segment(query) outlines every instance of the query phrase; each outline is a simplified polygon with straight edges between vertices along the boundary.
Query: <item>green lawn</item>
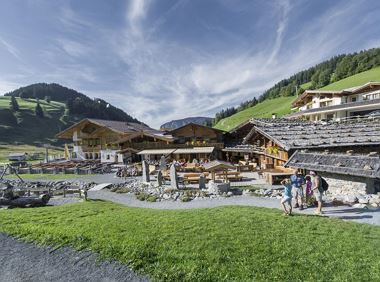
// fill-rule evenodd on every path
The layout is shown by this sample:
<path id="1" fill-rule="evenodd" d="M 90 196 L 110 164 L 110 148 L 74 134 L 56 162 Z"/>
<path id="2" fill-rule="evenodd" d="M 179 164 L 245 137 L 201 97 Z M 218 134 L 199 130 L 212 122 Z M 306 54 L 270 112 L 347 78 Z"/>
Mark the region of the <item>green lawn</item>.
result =
<path id="1" fill-rule="evenodd" d="M 306 90 L 310 88 L 312 84 L 312 82 L 308 82 L 306 83 L 305 83 L 299 86 L 303 89 Z"/>
<path id="2" fill-rule="evenodd" d="M 20 177 L 24 179 L 35 180 L 50 180 L 65 179 L 69 180 L 70 179 L 75 179 L 83 177 L 93 176 L 94 174 L 79 175 L 75 174 L 20 174 Z M 4 178 L 11 179 L 18 179 L 16 175 L 8 175 Z"/>
<path id="3" fill-rule="evenodd" d="M 227 131 L 231 130 L 237 126 L 253 117 L 258 118 L 270 118 L 272 115 L 272 113 L 276 113 L 279 117 L 284 115 L 290 113 L 291 109 L 291 104 L 296 97 L 292 96 L 290 97 L 281 97 L 263 101 L 265 102 L 260 103 L 255 106 L 242 111 L 221 120 L 214 126 L 215 128 Z"/>
<path id="4" fill-rule="evenodd" d="M 357 74 L 338 81 L 321 88 L 323 90 L 340 90 L 353 87 L 362 85 L 370 81 L 380 81 L 380 67 L 377 67 L 370 70 L 363 72 Z"/>
<path id="5" fill-rule="evenodd" d="M 56 207 L 4 210 L 0 212 L 0 231 L 43 244 L 57 246 L 69 245 L 79 249 L 91 250 L 100 253 L 103 258 L 113 258 L 158 280 L 175 281 L 380 281 L 380 228 L 375 226 L 345 222 L 341 220 L 310 216 L 283 217 L 280 210 L 248 207 L 225 207 L 195 210 L 162 210 L 130 208 L 104 201 L 90 201 L 89 202 Z"/>

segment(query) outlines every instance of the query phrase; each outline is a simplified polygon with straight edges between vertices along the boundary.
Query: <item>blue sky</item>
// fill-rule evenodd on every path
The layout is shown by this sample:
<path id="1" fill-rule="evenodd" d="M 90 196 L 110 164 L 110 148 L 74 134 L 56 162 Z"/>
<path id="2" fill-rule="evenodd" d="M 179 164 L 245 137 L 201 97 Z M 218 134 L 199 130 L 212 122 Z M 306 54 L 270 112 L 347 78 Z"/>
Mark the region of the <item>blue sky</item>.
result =
<path id="1" fill-rule="evenodd" d="M 56 82 L 79 91 L 90 96 L 103 98 L 144 122 L 156 127 L 169 120 L 197 115 L 212 116 L 222 108 L 234 105 L 258 95 L 278 81 L 334 55 L 380 46 L 380 0 L 329 0 L 272 0 L 255 1 L 251 0 L 131 0 L 127 1 L 109 0 L 54 1 L 48 0 L 1 0 L 0 5 L 0 94 L 35 82 Z"/>

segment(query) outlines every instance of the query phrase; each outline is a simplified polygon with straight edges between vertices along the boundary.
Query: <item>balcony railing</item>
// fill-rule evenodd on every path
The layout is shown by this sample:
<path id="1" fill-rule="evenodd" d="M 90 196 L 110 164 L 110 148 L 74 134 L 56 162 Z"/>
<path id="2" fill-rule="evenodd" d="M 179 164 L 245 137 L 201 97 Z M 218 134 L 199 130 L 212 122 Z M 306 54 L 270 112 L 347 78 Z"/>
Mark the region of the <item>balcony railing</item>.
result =
<path id="1" fill-rule="evenodd" d="M 124 147 L 129 147 L 137 150 L 152 149 L 163 149 L 178 148 L 182 148 L 203 147 L 214 147 L 218 149 L 222 149 L 225 145 L 222 143 L 212 143 L 194 142 L 190 142 L 186 144 L 174 144 L 176 143 L 167 144 L 154 142 L 151 142 L 147 143 L 137 143 L 125 144 Z"/>
<path id="2" fill-rule="evenodd" d="M 309 109 L 301 111 L 287 115 L 287 117 L 295 117 L 300 116 L 305 114 L 323 112 L 328 111 L 349 109 L 357 107 L 369 106 L 373 105 L 380 104 L 380 99 L 374 99 L 372 100 L 367 100 L 356 102 L 350 102 L 337 105 L 323 107 L 321 108 L 317 108 Z"/>

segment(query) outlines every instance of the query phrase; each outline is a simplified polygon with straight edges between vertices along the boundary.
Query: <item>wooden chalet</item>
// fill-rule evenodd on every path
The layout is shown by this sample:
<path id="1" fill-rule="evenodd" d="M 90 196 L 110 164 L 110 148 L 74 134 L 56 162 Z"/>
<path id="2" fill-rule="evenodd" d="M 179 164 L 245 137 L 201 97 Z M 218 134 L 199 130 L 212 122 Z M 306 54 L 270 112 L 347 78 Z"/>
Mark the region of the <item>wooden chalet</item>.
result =
<path id="1" fill-rule="evenodd" d="M 74 142 L 73 157 L 75 159 L 86 160 L 100 160 L 103 162 L 123 162 L 125 157 L 121 151 L 120 153 L 120 142 L 127 144 L 131 140 L 146 140 L 143 138 L 157 142 L 158 140 L 167 143 L 169 143 L 173 141 L 170 135 L 166 135 L 164 136 L 162 132 L 153 129 L 143 124 L 126 122 L 95 119 L 84 119 L 56 135 L 61 139 L 70 139 Z M 141 148 L 135 146 L 131 148 L 131 152 L 137 152 L 141 150 Z M 136 141 L 132 144 L 140 144 L 145 142 Z"/>
<path id="2" fill-rule="evenodd" d="M 299 120 L 275 119 L 251 119 L 252 128 L 245 138 L 242 139 L 241 143 L 233 146 L 226 145 L 224 152 L 249 154 L 255 158 L 261 168 L 271 168 L 277 166 L 283 166 L 294 152 L 299 149 L 313 149 L 320 150 L 329 149 L 336 152 L 342 151 L 353 150 L 357 152 L 379 150 L 380 142 L 380 120 L 366 120 L 335 123 L 317 123 Z"/>
<path id="3" fill-rule="evenodd" d="M 195 159 L 199 160 L 212 159 L 221 157 L 221 151 L 224 147 L 224 136 L 225 132 L 223 131 L 206 126 L 192 123 L 188 124 L 168 132 L 163 133 L 164 138 L 168 136 L 174 141 L 169 144 L 165 144 L 161 142 L 156 143 L 152 146 L 147 147 L 138 153 L 146 159 L 159 159 L 162 155 L 169 156 L 173 159 L 190 162 Z"/>

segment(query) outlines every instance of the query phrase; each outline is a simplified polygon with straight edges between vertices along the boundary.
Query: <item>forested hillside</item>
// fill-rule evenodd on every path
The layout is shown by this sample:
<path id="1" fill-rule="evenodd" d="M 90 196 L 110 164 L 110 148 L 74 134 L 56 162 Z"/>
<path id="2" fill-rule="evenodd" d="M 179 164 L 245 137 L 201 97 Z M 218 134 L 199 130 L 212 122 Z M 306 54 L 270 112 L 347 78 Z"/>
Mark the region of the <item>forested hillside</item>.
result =
<path id="1" fill-rule="evenodd" d="M 109 104 L 105 101 L 101 99 L 92 99 L 87 96 L 72 89 L 54 83 L 50 84 L 42 83 L 38 83 L 17 89 L 9 93 L 5 94 L 5 96 L 10 96 L 19 97 L 22 99 L 36 99 L 48 101 L 54 101 L 64 103 L 69 115 L 78 115 L 83 117 L 122 121 L 140 122 L 123 111 Z"/>
<path id="2" fill-rule="evenodd" d="M 84 118 L 94 118 L 134 122 L 140 122 L 118 108 L 117 108 L 100 99 L 92 99 L 83 94 L 71 89 L 55 84 L 50 84 L 40 83 L 20 88 L 5 95 L 0 97 L 0 144 L 18 143 L 27 144 L 42 144 L 44 143 L 57 144 L 61 143 L 54 137 L 57 133 L 70 126 L 74 123 Z"/>
<path id="3" fill-rule="evenodd" d="M 238 107 L 234 107 L 228 108 L 219 112 L 215 115 L 214 124 L 216 124 L 222 119 L 254 106 L 258 103 L 270 99 L 281 97 L 287 97 L 296 95 L 296 90 L 299 94 L 306 90 L 302 88 L 317 89 L 351 76 L 373 68 L 380 65 L 380 47 L 360 52 L 359 53 L 345 54 L 334 57 L 306 70 L 300 72 L 286 79 L 282 80 L 266 91 L 257 99 L 253 98 L 252 100 L 241 103 Z"/>

